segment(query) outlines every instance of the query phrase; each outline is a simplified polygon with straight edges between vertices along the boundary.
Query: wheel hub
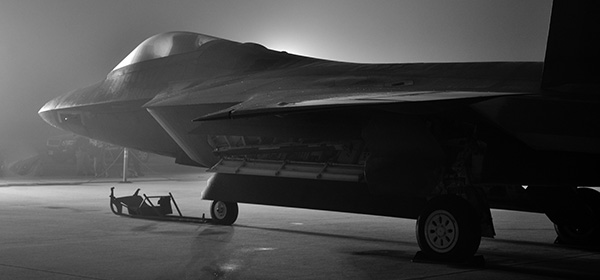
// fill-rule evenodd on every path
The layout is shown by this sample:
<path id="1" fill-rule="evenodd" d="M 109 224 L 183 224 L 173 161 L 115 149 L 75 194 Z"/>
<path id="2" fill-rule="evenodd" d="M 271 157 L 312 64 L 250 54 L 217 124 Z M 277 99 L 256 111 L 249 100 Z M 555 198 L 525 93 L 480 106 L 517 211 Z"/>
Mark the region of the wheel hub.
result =
<path id="1" fill-rule="evenodd" d="M 426 231 L 425 238 L 430 248 L 439 253 L 445 253 L 451 251 L 456 245 L 458 238 L 458 225 L 452 214 L 444 210 L 437 210 L 430 214 L 426 221 Z"/>
<path id="2" fill-rule="evenodd" d="M 215 210 L 216 218 L 221 219 L 225 218 L 227 213 L 227 209 L 225 203 L 221 202 L 217 202 L 215 205 Z"/>

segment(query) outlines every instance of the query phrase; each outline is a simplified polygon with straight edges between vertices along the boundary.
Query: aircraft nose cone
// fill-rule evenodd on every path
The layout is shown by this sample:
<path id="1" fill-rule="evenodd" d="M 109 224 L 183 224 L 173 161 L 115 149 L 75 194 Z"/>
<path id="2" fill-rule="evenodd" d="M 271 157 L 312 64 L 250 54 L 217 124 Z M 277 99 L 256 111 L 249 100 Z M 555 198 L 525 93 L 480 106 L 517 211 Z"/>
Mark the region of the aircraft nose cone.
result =
<path id="1" fill-rule="evenodd" d="M 38 112 L 38 115 L 47 123 L 55 127 L 60 128 L 59 126 L 58 115 L 56 108 L 56 99 L 53 99 L 48 102 L 43 106 L 41 108 Z"/>
<path id="2" fill-rule="evenodd" d="M 43 120 L 54 127 L 81 135 L 86 135 L 87 130 L 84 119 L 88 113 L 80 109 L 72 107 L 60 107 L 57 102 L 57 99 L 53 99 L 45 104 L 39 111 L 38 113 Z"/>
<path id="3" fill-rule="evenodd" d="M 83 129 L 83 117 L 85 113 L 84 107 L 97 103 L 97 95 L 101 82 L 96 84 L 69 92 L 59 96 L 47 102 L 38 112 L 41 118 L 49 124 L 55 127 L 65 130 L 77 133 Z"/>

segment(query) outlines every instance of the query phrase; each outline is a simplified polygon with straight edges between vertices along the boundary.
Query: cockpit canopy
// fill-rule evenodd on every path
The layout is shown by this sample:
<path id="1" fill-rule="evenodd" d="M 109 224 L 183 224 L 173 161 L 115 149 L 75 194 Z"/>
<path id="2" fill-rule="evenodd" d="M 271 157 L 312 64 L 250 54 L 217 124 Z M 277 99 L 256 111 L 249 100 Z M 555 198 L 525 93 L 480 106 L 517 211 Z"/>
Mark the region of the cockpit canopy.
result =
<path id="1" fill-rule="evenodd" d="M 113 71 L 126 66 L 140 62 L 153 59 L 160 58 L 172 55 L 185 53 L 194 51 L 200 48 L 203 44 L 219 38 L 191 32 L 168 32 L 153 36 L 147 39 L 139 45 L 113 69 Z"/>

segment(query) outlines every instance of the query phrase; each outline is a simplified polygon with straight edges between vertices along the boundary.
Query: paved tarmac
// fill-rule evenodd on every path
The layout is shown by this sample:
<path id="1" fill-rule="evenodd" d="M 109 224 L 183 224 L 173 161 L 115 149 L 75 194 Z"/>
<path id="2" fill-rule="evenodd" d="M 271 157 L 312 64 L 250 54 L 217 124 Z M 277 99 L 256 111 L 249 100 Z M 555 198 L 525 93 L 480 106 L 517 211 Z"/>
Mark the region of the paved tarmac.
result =
<path id="1" fill-rule="evenodd" d="M 0 187 L 0 279 L 567 279 L 597 278 L 600 273 L 600 255 L 598 251 L 554 245 L 555 234 L 552 225 L 544 215 L 506 211 L 493 211 L 497 232 L 497 239 L 483 239 L 479 253 L 485 256 L 486 266 L 482 268 L 444 264 L 415 263 L 411 261 L 418 249 L 412 220 L 319 211 L 240 204 L 240 217 L 234 226 L 151 221 L 114 216 L 109 207 L 110 187 L 115 186 L 116 197 L 130 195 L 138 188 L 148 195 L 163 195 L 172 193 L 184 215 L 199 216 L 209 211 L 210 202 L 198 199 L 209 175 L 201 174 L 170 181 L 156 179 L 132 180 L 132 184 L 119 184 L 117 179 L 98 182 L 54 181 L 47 186 L 41 182 L 12 184 L 5 182 Z"/>

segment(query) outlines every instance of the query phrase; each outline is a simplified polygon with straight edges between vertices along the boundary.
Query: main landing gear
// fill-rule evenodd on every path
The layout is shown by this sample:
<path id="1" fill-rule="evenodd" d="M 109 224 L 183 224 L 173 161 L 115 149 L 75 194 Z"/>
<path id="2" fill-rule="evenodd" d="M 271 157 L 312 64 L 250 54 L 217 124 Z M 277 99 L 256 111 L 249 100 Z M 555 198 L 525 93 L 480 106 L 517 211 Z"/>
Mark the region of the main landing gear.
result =
<path id="1" fill-rule="evenodd" d="M 556 220 L 554 227 L 558 236 L 556 243 L 575 245 L 600 246 L 600 193 L 594 189 L 584 188 L 576 188 L 576 196 L 579 200 L 580 205 L 576 206 L 579 211 L 574 215 L 577 217 L 567 220 Z"/>
<path id="2" fill-rule="evenodd" d="M 418 218 L 416 227 L 417 231 L 417 239 L 422 252 L 418 254 L 418 258 L 425 258 L 429 260 L 459 262 L 466 261 L 474 255 L 480 245 L 481 237 L 481 229 L 479 221 L 474 209 L 466 200 L 455 195 L 444 195 L 433 198 L 429 201 L 426 208 Z"/>
<path id="3" fill-rule="evenodd" d="M 599 248 L 600 244 L 600 193 L 594 189 L 588 188 L 581 188 L 570 186 L 558 187 L 528 186 L 527 193 L 553 223 L 558 236 L 555 243 L 560 244 L 584 246 Z"/>

